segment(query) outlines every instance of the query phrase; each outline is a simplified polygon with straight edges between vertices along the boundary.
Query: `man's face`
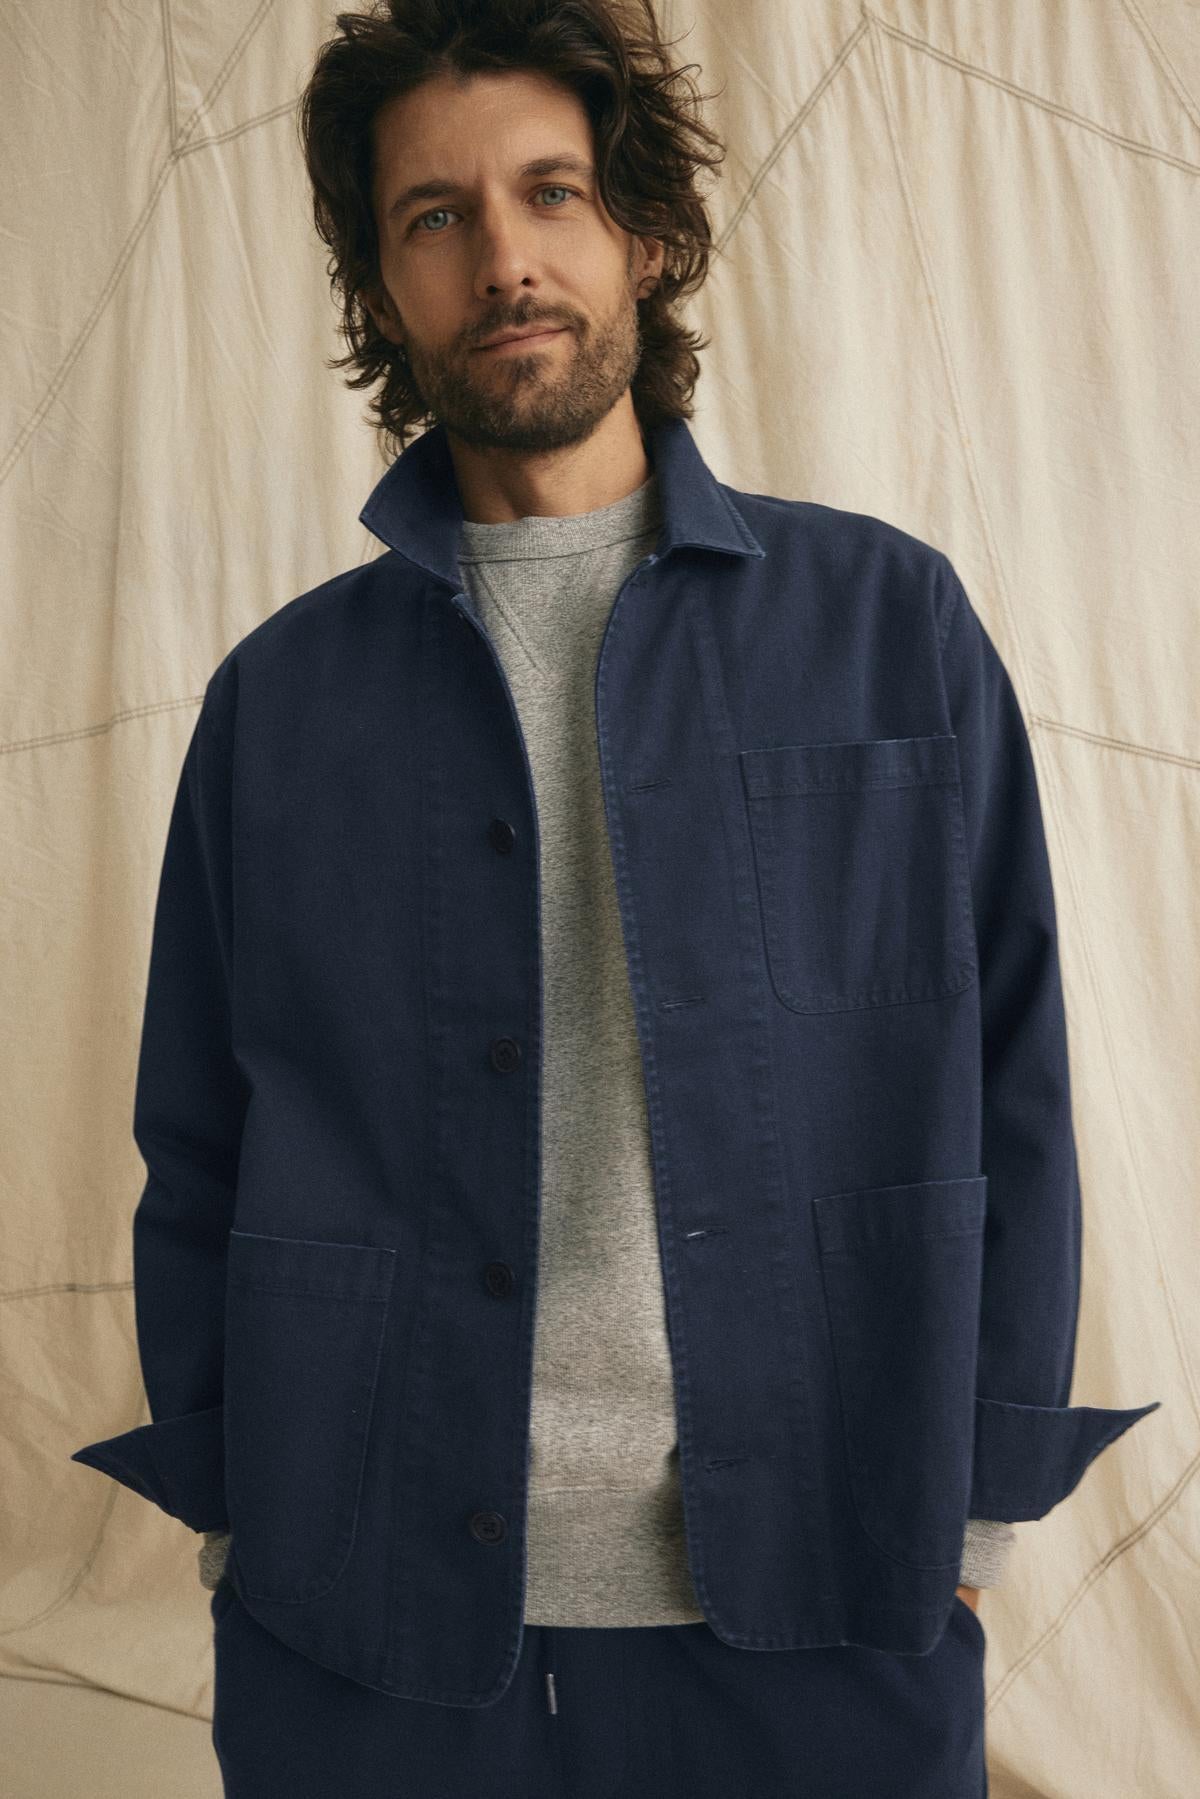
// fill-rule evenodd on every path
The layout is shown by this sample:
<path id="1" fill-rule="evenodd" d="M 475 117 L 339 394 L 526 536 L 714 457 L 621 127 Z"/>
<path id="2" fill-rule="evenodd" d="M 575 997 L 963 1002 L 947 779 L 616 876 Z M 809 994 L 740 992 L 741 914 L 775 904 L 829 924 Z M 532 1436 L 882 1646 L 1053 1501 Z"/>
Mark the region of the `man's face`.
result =
<path id="1" fill-rule="evenodd" d="M 376 118 L 374 202 L 384 293 L 371 298 L 371 313 L 384 335 L 405 346 L 415 388 L 432 415 L 468 445 L 534 452 L 561 448 L 587 438 L 629 388 L 640 354 L 636 303 L 662 269 L 663 246 L 621 230 L 603 206 L 595 176 L 567 167 L 522 174 L 523 165 L 540 158 L 575 157 L 583 166 L 594 163 L 590 120 L 574 92 L 537 74 L 512 71 L 460 81 L 441 78 L 385 104 Z M 555 335 L 497 349 L 479 347 L 497 333 L 542 321 Z M 454 190 L 395 203 L 409 185 L 444 180 Z"/>

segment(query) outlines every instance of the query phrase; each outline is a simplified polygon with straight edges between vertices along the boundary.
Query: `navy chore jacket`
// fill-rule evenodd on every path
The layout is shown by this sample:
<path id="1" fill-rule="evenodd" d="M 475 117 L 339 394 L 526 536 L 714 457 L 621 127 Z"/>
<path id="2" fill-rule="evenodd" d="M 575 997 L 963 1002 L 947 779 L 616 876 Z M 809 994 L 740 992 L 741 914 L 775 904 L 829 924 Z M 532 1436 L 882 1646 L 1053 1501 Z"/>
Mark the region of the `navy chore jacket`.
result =
<path id="1" fill-rule="evenodd" d="M 920 1656 L 935 1647 L 952 1606 L 967 1519 L 1038 1520 L 1071 1493 L 1094 1458 L 1160 1401 L 1123 1410 L 1070 1404 L 1081 1265 L 1081 1212 L 1052 885 L 1031 751 L 1012 684 L 946 554 L 874 516 L 735 490 L 710 473 L 685 422 L 647 433 L 665 518 L 658 544 L 617 593 L 595 672 L 595 713 L 606 817 L 647 1097 L 690 1568 L 707 1621 L 725 1643 L 755 1651 L 849 1644 Z M 458 578 L 460 498 L 442 425 L 407 446 L 359 515 L 389 550 L 284 605 L 232 648 L 209 679 L 174 799 L 155 918 L 133 1124 L 149 1174 L 132 1222 L 137 1336 L 152 1421 L 74 1453 L 198 1531 L 232 1531 L 229 1579 L 257 1621 L 311 1660 L 380 1691 L 452 1706 L 490 1705 L 510 1682 L 523 1641 L 524 1533 L 539 1235 L 541 961 L 536 808 L 525 745 L 499 659 Z"/>

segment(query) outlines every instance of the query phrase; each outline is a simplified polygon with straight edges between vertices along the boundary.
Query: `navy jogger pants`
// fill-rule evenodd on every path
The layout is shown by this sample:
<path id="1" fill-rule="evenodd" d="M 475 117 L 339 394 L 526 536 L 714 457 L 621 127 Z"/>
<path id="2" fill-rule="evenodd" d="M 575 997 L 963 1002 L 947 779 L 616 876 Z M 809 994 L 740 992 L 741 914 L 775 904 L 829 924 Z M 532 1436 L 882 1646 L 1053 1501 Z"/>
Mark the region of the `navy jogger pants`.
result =
<path id="1" fill-rule="evenodd" d="M 984 1747 L 984 1627 L 969 1606 L 956 1596 L 945 1632 L 933 1652 L 920 1658 L 853 1646 L 752 1652 L 727 1645 L 705 1623 L 637 1628 L 561 1628 L 526 1624 L 518 1668 L 501 1699 L 487 1708 L 452 1707 L 391 1696 L 322 1668 L 279 1641 L 251 1615 L 227 1580 L 212 1595 L 215 1673 L 214 1743 L 227 1799 L 947 1799 L 987 1799 Z"/>

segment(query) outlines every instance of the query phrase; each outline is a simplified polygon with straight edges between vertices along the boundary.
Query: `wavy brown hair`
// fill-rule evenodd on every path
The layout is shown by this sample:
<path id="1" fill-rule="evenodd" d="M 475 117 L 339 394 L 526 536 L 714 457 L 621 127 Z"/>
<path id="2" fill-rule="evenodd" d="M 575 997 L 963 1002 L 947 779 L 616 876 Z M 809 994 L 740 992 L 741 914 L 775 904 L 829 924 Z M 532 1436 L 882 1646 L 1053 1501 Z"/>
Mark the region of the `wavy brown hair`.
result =
<path id="1" fill-rule="evenodd" d="M 413 384 L 403 350 L 379 331 L 364 301 L 382 286 L 372 195 L 374 168 L 373 118 L 386 102 L 436 77 L 508 70 L 533 71 L 556 79 L 574 90 L 592 122 L 599 193 L 618 227 L 664 243 L 663 269 L 654 290 L 637 302 L 641 353 L 630 394 L 641 428 L 693 414 L 692 395 L 701 368 L 696 353 L 711 341 L 687 329 L 676 314 L 680 303 L 704 283 L 713 246 L 708 211 L 696 185 L 700 169 L 714 170 L 724 158 L 724 146 L 698 115 L 703 100 L 689 76 L 698 64 L 671 66 L 650 0 L 378 0 L 367 12 L 336 14 L 337 35 L 322 45 L 298 109 L 298 130 L 311 185 L 316 229 L 330 251 L 327 268 L 349 354 L 328 359 L 326 367 L 354 369 L 345 384 L 358 389 L 382 381 L 368 408 L 391 451 L 398 453 L 418 430 L 434 422 Z"/>

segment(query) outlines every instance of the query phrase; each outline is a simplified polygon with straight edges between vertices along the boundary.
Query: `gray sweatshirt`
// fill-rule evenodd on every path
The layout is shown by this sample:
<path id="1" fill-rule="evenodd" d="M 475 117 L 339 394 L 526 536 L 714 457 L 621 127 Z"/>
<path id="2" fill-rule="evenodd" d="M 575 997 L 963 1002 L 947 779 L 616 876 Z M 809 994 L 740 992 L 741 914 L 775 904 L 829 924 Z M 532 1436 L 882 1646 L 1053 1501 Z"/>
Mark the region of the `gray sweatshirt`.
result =
<path id="1" fill-rule="evenodd" d="M 460 545 L 461 580 L 495 644 L 518 711 L 533 774 L 541 850 L 544 1009 L 541 1224 L 534 1354 L 525 1623 L 565 1627 L 622 1627 L 702 1622 L 686 1558 L 672 1371 L 663 1294 L 645 1093 L 605 819 L 595 727 L 594 677 L 602 635 L 621 582 L 653 547 L 662 521 L 654 473 L 641 488 L 608 506 L 567 517 L 532 516 L 493 525 L 464 520 Z M 1007 1522 L 971 1519 L 967 1526 L 959 1581 L 976 1586 L 999 1585 L 1016 1535 Z M 201 1581 L 215 1587 L 224 1563 L 228 1533 L 209 1533 L 201 1553 Z"/>

